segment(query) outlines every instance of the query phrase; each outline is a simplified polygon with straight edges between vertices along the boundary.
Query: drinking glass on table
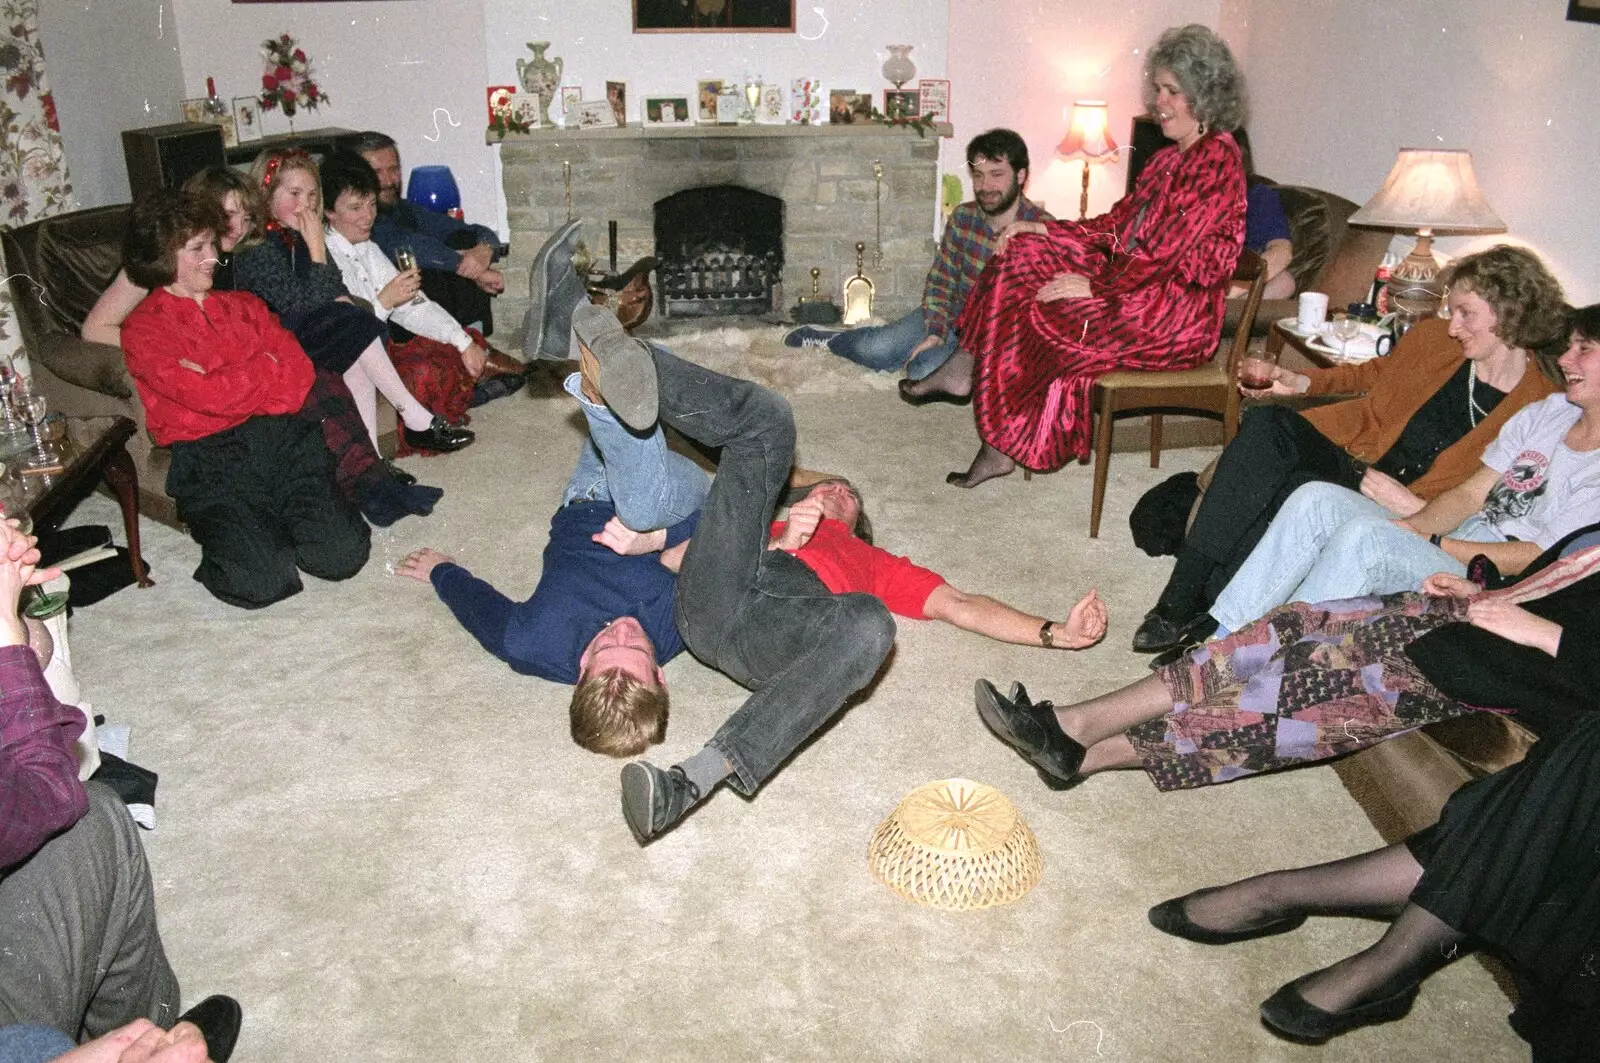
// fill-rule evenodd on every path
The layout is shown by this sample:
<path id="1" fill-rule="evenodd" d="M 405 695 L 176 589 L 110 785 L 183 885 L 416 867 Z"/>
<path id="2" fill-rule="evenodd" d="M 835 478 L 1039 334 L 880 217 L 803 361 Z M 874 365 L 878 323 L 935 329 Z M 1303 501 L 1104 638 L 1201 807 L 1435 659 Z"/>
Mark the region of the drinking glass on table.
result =
<path id="1" fill-rule="evenodd" d="M 395 263 L 402 272 L 418 271 L 418 264 L 413 249 L 407 245 L 401 245 L 395 249 Z M 408 301 L 408 305 L 419 305 L 425 301 L 425 297 L 420 291 Z"/>
<path id="2" fill-rule="evenodd" d="M 1256 351 L 1248 352 L 1240 362 L 1238 383 L 1240 387 L 1248 391 L 1264 391 L 1272 387 L 1278 355 L 1277 351 L 1268 352 L 1265 348 Z"/>
<path id="3" fill-rule="evenodd" d="M 1334 315 L 1331 327 L 1332 336 L 1339 341 L 1340 357 L 1346 356 L 1349 342 L 1357 338 L 1361 333 L 1361 320 L 1356 316 L 1345 311 Z"/>

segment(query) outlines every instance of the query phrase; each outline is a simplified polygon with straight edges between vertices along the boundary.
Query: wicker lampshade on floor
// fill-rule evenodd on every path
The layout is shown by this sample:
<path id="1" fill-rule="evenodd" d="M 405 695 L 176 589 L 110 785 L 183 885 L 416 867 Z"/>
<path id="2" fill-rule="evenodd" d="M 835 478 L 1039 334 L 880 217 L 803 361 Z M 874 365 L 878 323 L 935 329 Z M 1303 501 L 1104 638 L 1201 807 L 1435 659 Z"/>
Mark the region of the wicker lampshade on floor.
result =
<path id="1" fill-rule="evenodd" d="M 945 910 L 964 911 L 1011 903 L 1026 894 L 1041 878 L 1043 863 L 1035 837 L 1006 796 L 990 786 L 956 777 L 926 784 L 910 792 L 878 827 L 869 846 L 868 861 L 874 876 L 895 892 L 912 901 Z"/>

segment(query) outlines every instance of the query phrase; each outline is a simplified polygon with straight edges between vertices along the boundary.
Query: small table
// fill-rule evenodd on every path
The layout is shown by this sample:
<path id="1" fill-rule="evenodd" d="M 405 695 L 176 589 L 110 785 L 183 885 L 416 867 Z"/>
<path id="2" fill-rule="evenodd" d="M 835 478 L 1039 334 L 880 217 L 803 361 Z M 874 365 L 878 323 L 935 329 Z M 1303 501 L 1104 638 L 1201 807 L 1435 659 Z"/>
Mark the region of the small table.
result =
<path id="1" fill-rule="evenodd" d="M 1280 354 L 1279 363 L 1283 364 L 1281 354 L 1283 347 L 1287 345 L 1310 365 L 1320 368 L 1330 368 L 1347 363 L 1324 351 L 1317 350 L 1309 345 L 1308 338 L 1286 328 L 1278 321 L 1274 321 L 1267 340 L 1266 352 Z M 1293 364 L 1285 367 L 1293 369 Z"/>
<path id="2" fill-rule="evenodd" d="M 67 437 L 59 444 L 64 451 L 60 471 L 49 473 L 30 473 L 20 476 L 23 490 L 22 507 L 38 529 L 61 517 L 92 488 L 101 477 L 116 495 L 122 512 L 132 571 L 140 588 L 154 586 L 142 557 L 138 523 L 139 511 L 137 471 L 125 445 L 137 429 L 134 421 L 124 416 L 66 417 Z M 22 470 L 22 451 L 14 451 L 3 459 Z"/>

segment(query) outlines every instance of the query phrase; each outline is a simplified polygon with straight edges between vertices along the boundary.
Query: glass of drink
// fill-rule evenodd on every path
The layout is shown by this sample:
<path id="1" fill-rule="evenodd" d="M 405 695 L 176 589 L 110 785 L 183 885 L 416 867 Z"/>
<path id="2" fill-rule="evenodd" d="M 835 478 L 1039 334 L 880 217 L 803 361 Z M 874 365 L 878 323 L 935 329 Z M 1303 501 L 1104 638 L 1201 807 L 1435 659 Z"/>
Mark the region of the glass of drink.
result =
<path id="1" fill-rule="evenodd" d="M 404 272 L 412 271 L 419 269 L 413 249 L 407 245 L 401 245 L 395 249 L 395 260 L 399 269 Z M 419 305 L 425 301 L 425 297 L 420 291 L 407 302 L 411 305 Z"/>
<path id="2" fill-rule="evenodd" d="M 1276 351 L 1269 353 L 1264 348 L 1247 353 L 1240 363 L 1239 372 L 1239 386 L 1248 391 L 1264 391 L 1270 389 L 1274 380 L 1274 373 L 1278 356 Z"/>
<path id="3" fill-rule="evenodd" d="M 1346 355 L 1349 342 L 1357 338 L 1361 333 L 1361 320 L 1353 314 L 1345 313 L 1334 314 L 1331 330 L 1334 337 L 1339 340 L 1341 357 Z"/>

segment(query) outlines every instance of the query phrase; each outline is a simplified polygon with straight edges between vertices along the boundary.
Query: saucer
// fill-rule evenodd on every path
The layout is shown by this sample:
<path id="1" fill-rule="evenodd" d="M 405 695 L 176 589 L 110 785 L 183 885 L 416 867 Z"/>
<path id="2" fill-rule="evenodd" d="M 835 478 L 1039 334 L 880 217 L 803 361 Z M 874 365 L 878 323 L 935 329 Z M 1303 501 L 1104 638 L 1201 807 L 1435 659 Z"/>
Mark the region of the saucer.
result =
<path id="1" fill-rule="evenodd" d="M 1290 316 L 1278 320 L 1276 323 L 1279 328 L 1298 337 L 1308 339 L 1320 334 L 1321 329 L 1309 330 L 1300 329 L 1297 316 Z"/>

